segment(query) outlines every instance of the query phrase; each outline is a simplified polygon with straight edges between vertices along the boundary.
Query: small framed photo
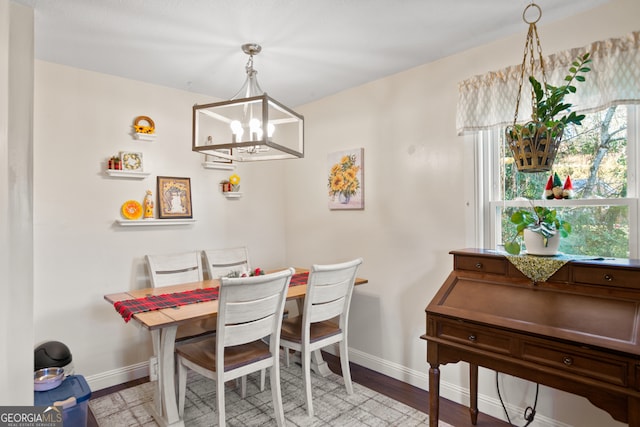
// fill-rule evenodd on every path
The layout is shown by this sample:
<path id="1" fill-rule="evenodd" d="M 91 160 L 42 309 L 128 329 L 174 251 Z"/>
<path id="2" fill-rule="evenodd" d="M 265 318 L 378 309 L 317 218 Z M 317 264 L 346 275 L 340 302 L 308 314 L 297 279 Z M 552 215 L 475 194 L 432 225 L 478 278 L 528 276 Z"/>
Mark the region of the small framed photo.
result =
<path id="1" fill-rule="evenodd" d="M 190 178 L 172 177 L 167 177 L 157 176 L 157 183 L 158 213 L 158 219 L 187 218 L 192 218 L 192 206 L 191 199 Z"/>
<path id="2" fill-rule="evenodd" d="M 138 172 L 143 172 L 143 157 L 141 152 L 126 152 L 122 151 L 124 152 L 120 152 L 120 158 L 123 171 Z"/>
<path id="3" fill-rule="evenodd" d="M 205 155 L 205 161 L 208 162 L 225 163 L 229 163 L 227 164 L 233 163 L 232 159 L 224 157 L 214 155 L 210 155 L 209 154 Z M 230 149 L 217 149 L 213 151 L 215 151 L 227 156 L 231 156 L 232 154 L 232 150 Z"/>

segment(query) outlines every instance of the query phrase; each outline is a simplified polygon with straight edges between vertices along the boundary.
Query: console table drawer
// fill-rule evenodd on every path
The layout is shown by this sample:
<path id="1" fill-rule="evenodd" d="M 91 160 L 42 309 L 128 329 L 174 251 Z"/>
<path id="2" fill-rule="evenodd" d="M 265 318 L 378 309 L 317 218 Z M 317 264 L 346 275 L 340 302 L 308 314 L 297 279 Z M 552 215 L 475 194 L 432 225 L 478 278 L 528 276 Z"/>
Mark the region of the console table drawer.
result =
<path id="1" fill-rule="evenodd" d="M 574 373 L 581 376 L 588 377 L 614 384 L 624 386 L 628 386 L 628 362 L 622 359 L 614 359 L 609 356 L 595 352 L 591 354 L 580 348 L 573 348 L 569 346 L 549 345 L 542 343 L 524 341 L 523 346 L 522 359 L 559 369 L 563 371 Z"/>
<path id="2" fill-rule="evenodd" d="M 455 256 L 454 261 L 454 268 L 458 270 L 464 270 L 484 273 L 499 274 L 503 275 L 507 273 L 508 261 L 505 259 L 491 258 L 471 256 Z"/>
<path id="3" fill-rule="evenodd" d="M 574 266 L 573 269 L 573 281 L 577 283 L 582 283 L 598 285 L 625 287 L 638 287 L 638 273 L 634 271 L 630 270 L 602 267 Z"/>
<path id="4" fill-rule="evenodd" d="M 512 339 L 509 335 L 497 333 L 495 330 L 491 330 L 480 326 L 462 322 L 456 322 L 444 321 L 438 318 L 436 329 L 436 335 L 440 338 L 450 341 L 503 354 L 510 354 L 511 350 Z"/>

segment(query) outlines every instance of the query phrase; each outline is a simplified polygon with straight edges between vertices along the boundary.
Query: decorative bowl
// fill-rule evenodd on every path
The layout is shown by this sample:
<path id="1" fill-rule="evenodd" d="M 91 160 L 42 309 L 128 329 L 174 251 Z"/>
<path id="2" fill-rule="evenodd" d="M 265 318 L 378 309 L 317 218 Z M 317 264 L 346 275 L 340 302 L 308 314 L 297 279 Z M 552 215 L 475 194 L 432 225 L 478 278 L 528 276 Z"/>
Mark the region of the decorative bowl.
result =
<path id="1" fill-rule="evenodd" d="M 44 368 L 38 370 L 34 372 L 34 391 L 45 391 L 53 389 L 59 386 L 63 382 L 64 378 L 64 368 Z"/>

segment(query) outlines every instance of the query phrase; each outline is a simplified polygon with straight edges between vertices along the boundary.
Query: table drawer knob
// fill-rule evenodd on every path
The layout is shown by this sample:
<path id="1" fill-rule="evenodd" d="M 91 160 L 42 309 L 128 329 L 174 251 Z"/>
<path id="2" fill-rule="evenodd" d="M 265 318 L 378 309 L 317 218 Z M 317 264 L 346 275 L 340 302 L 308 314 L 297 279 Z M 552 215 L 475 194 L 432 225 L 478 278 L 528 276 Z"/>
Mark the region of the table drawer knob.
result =
<path id="1" fill-rule="evenodd" d="M 475 264 L 475 267 L 478 269 L 482 269 L 483 266 L 482 263 L 479 262 Z"/>
<path id="2" fill-rule="evenodd" d="M 605 280 L 610 282 L 613 281 L 613 276 L 609 274 L 605 274 L 604 277 Z"/>
<path id="3" fill-rule="evenodd" d="M 562 360 L 565 365 L 567 366 L 571 366 L 573 363 L 573 359 L 570 357 L 568 356 L 564 356 Z"/>
<path id="4" fill-rule="evenodd" d="M 477 341 L 477 337 L 475 335 L 471 334 L 471 336 L 470 334 L 468 338 L 470 342 L 475 342 Z"/>

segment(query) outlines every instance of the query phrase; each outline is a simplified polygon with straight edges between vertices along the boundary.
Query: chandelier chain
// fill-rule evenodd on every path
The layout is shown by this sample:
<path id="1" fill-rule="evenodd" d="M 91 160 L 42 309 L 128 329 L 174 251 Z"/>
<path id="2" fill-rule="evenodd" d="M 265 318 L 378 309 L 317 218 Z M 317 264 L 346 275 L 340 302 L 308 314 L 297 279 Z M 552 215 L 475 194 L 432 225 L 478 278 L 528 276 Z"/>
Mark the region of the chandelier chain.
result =
<path id="1" fill-rule="evenodd" d="M 540 67 L 542 75 L 542 82 L 544 90 L 547 91 L 546 75 L 541 45 L 536 24 L 539 20 L 542 14 L 540 7 L 536 3 L 532 3 L 525 8 L 523 15 L 524 22 L 529 24 L 529 27 L 525 43 L 523 58 L 519 80 L 519 87 L 516 101 L 516 105 L 514 117 L 514 126 L 518 118 L 519 107 L 521 99 L 522 87 L 524 79 L 524 73 L 527 68 L 527 57 L 529 57 L 529 67 L 530 75 L 534 76 L 535 64 L 536 60 L 535 55 L 535 50 L 537 50 Z M 536 7 L 539 13 L 538 17 L 532 21 L 527 20 L 526 15 L 526 11 L 531 7 Z M 535 95 L 533 87 L 531 89 L 532 117 L 536 116 L 535 105 Z M 535 47 L 534 45 L 535 38 Z"/>

